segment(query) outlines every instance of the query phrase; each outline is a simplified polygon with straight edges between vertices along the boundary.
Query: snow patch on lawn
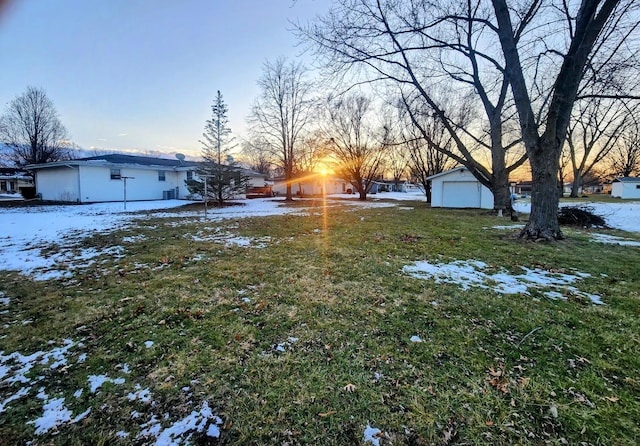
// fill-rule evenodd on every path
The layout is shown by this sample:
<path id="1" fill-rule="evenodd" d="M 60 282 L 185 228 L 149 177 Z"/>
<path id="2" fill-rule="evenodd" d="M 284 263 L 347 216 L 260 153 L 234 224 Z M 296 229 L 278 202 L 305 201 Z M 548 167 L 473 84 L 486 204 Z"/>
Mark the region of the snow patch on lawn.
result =
<path id="1" fill-rule="evenodd" d="M 106 383 L 110 383 L 118 385 L 124 384 L 125 380 L 124 378 L 110 378 L 105 375 L 88 375 L 88 381 L 90 385 L 90 392 L 95 393 L 102 385 Z"/>
<path id="2" fill-rule="evenodd" d="M 48 352 L 39 351 L 28 355 L 24 355 L 19 352 L 15 352 L 8 355 L 4 355 L 4 351 L 0 351 L 0 375 L 1 383 L 5 383 L 9 385 L 17 383 L 21 383 L 25 384 L 31 382 L 31 378 L 26 376 L 33 368 L 36 364 L 47 365 L 53 360 L 49 368 L 54 369 L 67 364 L 67 356 L 71 348 L 78 344 L 69 339 L 65 339 L 63 346 L 54 348 Z"/>
<path id="3" fill-rule="evenodd" d="M 131 401 L 139 400 L 145 403 L 151 403 L 151 393 L 148 388 L 142 389 L 140 385 L 136 383 L 135 388 L 135 392 L 130 392 L 126 397 Z"/>
<path id="4" fill-rule="evenodd" d="M 609 244 L 616 244 L 624 246 L 640 246 L 640 241 L 637 241 L 615 236 L 605 234 L 597 233 L 592 233 L 592 241 L 600 243 Z"/>
<path id="5" fill-rule="evenodd" d="M 437 283 L 447 283 L 457 285 L 464 290 L 474 287 L 489 289 L 501 294 L 524 294 L 529 295 L 532 289 L 543 289 L 542 294 L 551 299 L 566 299 L 566 294 L 570 293 L 576 296 L 590 299 L 595 304 L 603 304 L 599 295 L 584 292 L 570 285 L 591 275 L 579 272 L 570 273 L 548 271 L 537 268 L 533 269 L 521 266 L 522 274 L 512 274 L 502 268 L 496 272 L 486 272 L 488 265 L 483 262 L 475 260 L 462 261 L 458 260 L 450 263 L 431 263 L 427 261 L 420 261 L 404 267 L 403 271 L 408 274 L 419 279 L 433 280 Z"/>
<path id="6" fill-rule="evenodd" d="M 564 202 L 559 205 L 562 207 L 573 207 L 583 205 L 593 209 L 593 213 L 603 217 L 608 227 L 633 232 L 640 232 L 640 202 L 633 202 L 608 203 L 588 202 L 583 203 L 569 202 Z M 518 200 L 514 204 L 514 209 L 519 213 L 530 213 L 531 209 L 531 202 Z"/>
<path id="7" fill-rule="evenodd" d="M 380 437 L 384 435 L 380 429 L 372 427 L 367 423 L 363 436 L 363 441 L 366 443 L 370 443 L 376 446 L 380 446 Z"/>
<path id="8" fill-rule="evenodd" d="M 60 425 L 66 423 L 75 423 L 83 419 L 91 412 L 91 408 L 90 408 L 73 418 L 72 417 L 72 412 L 64 406 L 65 399 L 63 397 L 59 398 L 50 399 L 42 387 L 38 393 L 37 398 L 44 400 L 43 409 L 43 415 L 35 420 L 26 422 L 29 424 L 34 424 L 36 428 L 35 433 L 37 435 L 43 434 Z"/>
<path id="9" fill-rule="evenodd" d="M 213 229 L 213 233 L 208 232 L 212 228 L 208 228 L 201 231 L 194 235 L 191 234 L 184 236 L 198 242 L 212 242 L 221 243 L 227 246 L 252 247 L 253 248 L 264 248 L 271 241 L 271 237 L 265 237 L 255 238 L 236 236 L 233 234 L 227 232 L 223 233 L 220 232 L 220 228 Z"/>
<path id="10" fill-rule="evenodd" d="M 213 414 L 206 400 L 198 411 L 193 411 L 183 419 L 179 420 L 167 427 L 163 428 L 160 420 L 153 414 L 151 420 L 141 425 L 143 429 L 136 439 L 142 439 L 152 437 L 156 439 L 155 446 L 178 445 L 183 443 L 188 443 L 194 433 L 206 433 L 207 437 L 219 438 L 220 432 L 221 419 Z"/>

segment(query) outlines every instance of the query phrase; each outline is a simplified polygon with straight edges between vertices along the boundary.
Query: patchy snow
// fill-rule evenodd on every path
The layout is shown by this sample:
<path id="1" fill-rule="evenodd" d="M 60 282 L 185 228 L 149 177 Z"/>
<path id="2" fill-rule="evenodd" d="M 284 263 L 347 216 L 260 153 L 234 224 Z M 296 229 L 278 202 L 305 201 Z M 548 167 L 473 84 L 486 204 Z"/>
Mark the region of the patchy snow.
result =
<path id="1" fill-rule="evenodd" d="M 106 383 L 110 383 L 119 385 L 124 384 L 125 380 L 124 378 L 110 378 L 105 375 L 88 375 L 88 381 L 90 385 L 90 392 L 95 393 L 102 385 Z"/>
<path id="2" fill-rule="evenodd" d="M 10 298 L 8 297 L 6 297 L 6 295 L 4 292 L 0 291 L 0 305 L 8 306 L 10 303 Z"/>
<path id="3" fill-rule="evenodd" d="M 597 215 L 602 216 L 605 220 L 607 225 L 612 228 L 633 232 L 640 232 L 640 202 L 636 201 L 630 201 L 630 202 L 610 203 L 586 202 L 582 203 L 576 202 L 563 202 L 559 205 L 563 207 L 586 206 L 593 208 L 593 212 Z M 531 209 L 531 205 L 530 201 L 523 201 L 517 200 L 514 204 L 514 209 L 520 213 L 530 213 Z"/>
<path id="4" fill-rule="evenodd" d="M 277 351 L 282 353 L 287 351 L 287 348 L 298 341 L 298 339 L 299 338 L 290 336 L 286 339 L 288 340 L 281 343 L 276 344 L 272 346 L 273 350 Z"/>
<path id="5" fill-rule="evenodd" d="M 640 241 L 626 239 L 621 237 L 598 233 L 592 233 L 592 241 L 600 243 L 609 244 L 616 244 L 624 246 L 640 246 Z"/>
<path id="6" fill-rule="evenodd" d="M 145 403 L 151 403 L 151 391 L 147 388 L 143 389 L 139 384 L 135 384 L 135 392 L 131 392 L 126 396 L 130 401 L 139 400 Z"/>
<path id="7" fill-rule="evenodd" d="M 34 424 L 36 428 L 35 433 L 37 435 L 43 434 L 56 427 L 64 423 L 75 423 L 83 419 L 91 412 L 91 408 L 90 408 L 73 418 L 72 417 L 72 412 L 64 406 L 65 400 L 63 397 L 50 399 L 43 389 L 40 389 L 37 398 L 44 400 L 43 409 L 43 415 L 35 420 L 26 422 L 29 424 Z"/>
<path id="8" fill-rule="evenodd" d="M 151 348 L 154 344 L 154 342 L 149 340 L 147 341 L 145 341 L 144 344 L 146 348 Z"/>
<path id="9" fill-rule="evenodd" d="M 521 266 L 522 274 L 512 274 L 502 268 L 496 272 L 484 272 L 489 268 L 486 263 L 475 260 L 463 261 L 459 260 L 448 263 L 431 263 L 427 261 L 419 261 L 404 267 L 403 272 L 420 279 L 431 279 L 438 283 L 448 283 L 457 285 L 464 290 L 474 287 L 489 289 L 501 294 L 524 294 L 529 295 L 532 289 L 543 289 L 542 294 L 549 298 L 556 299 L 566 299 L 566 293 L 589 299 L 595 304 L 602 304 L 600 296 L 584 292 L 571 284 L 591 276 L 587 273 L 575 272 L 574 273 L 547 271 L 537 268 L 532 269 Z"/>
<path id="10" fill-rule="evenodd" d="M 48 352 L 38 351 L 29 355 L 24 355 L 19 352 L 15 352 L 5 356 L 3 351 L 0 351 L 0 383 L 5 383 L 10 385 L 16 383 L 21 383 L 25 384 L 31 382 L 31 378 L 26 375 L 38 364 L 45 366 L 53 359 L 53 362 L 49 368 L 54 369 L 66 364 L 70 349 L 77 344 L 69 339 L 65 339 L 63 346 L 54 348 Z"/>
<path id="11" fill-rule="evenodd" d="M 410 341 L 414 343 L 419 343 L 423 342 L 421 338 L 419 336 L 415 335 L 413 336 L 411 336 Z"/>
<path id="12" fill-rule="evenodd" d="M 141 439 L 153 437 L 157 440 L 153 444 L 159 446 L 178 445 L 184 443 L 188 443 L 194 433 L 206 433 L 208 437 L 217 438 L 221 435 L 219 427 L 222 423 L 221 419 L 213 414 L 206 400 L 200 410 L 192 412 L 184 418 L 175 422 L 168 427 L 163 428 L 161 423 L 155 415 L 151 416 L 151 420 L 141 425 L 143 429 L 136 439 Z"/>
<path id="13" fill-rule="evenodd" d="M 384 436 L 381 430 L 377 428 L 374 428 L 367 424 L 363 436 L 363 441 L 366 443 L 370 443 L 376 446 L 380 446 L 380 436 Z"/>

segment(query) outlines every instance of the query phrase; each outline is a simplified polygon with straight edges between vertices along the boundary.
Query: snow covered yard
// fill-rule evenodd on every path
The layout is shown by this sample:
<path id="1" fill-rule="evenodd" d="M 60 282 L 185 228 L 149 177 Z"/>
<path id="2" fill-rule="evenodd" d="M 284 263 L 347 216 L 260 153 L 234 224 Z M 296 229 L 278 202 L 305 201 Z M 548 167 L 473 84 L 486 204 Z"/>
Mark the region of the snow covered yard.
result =
<path id="1" fill-rule="evenodd" d="M 626 231 L 640 233 L 640 201 L 629 201 L 616 203 L 594 202 L 577 203 L 575 202 L 561 202 L 561 206 L 587 206 L 593 209 L 594 214 L 598 215 L 603 217 L 609 227 Z M 517 200 L 514 205 L 515 210 L 520 213 L 530 213 L 531 209 L 531 203 L 527 200 Z"/>
<path id="2" fill-rule="evenodd" d="M 11 279 L 0 283 L 1 341 L 9 343 L 0 347 L 0 416 L 21 419 L 32 440 L 73 438 L 82 429 L 96 429 L 115 442 L 165 445 L 210 442 L 232 431 L 236 442 L 305 443 L 302 438 L 341 438 L 332 419 L 355 420 L 351 440 L 380 445 L 400 443 L 418 432 L 436 442 L 473 423 L 469 418 L 477 416 L 481 431 L 494 422 L 479 396 L 497 392 L 487 405 L 509 413 L 514 403 L 527 418 L 526 399 L 532 397 L 581 417 L 580 406 L 596 397 L 585 393 L 577 376 L 570 392 L 551 384 L 561 403 L 526 386 L 531 378 L 524 370 L 535 370 L 540 348 L 563 370 L 567 364 L 577 373 L 588 365 L 576 356 L 555 358 L 550 351 L 581 336 L 578 329 L 564 334 L 565 320 L 552 316 L 557 307 L 570 314 L 578 301 L 584 306 L 579 319 L 601 323 L 613 313 L 636 279 L 585 271 L 586 262 L 564 266 L 570 257 L 544 251 L 515 253 L 510 240 L 495 255 L 484 243 L 499 243 L 501 230 L 514 228 L 507 224 L 487 232 L 495 218 L 478 214 L 481 226 L 465 213 L 453 213 L 455 220 L 443 221 L 450 213 L 387 200 L 395 194 L 379 194 L 366 203 L 341 198 L 323 204 L 286 206 L 279 200 L 248 200 L 244 206 L 209 210 L 206 221 L 201 212 L 164 208 L 185 202 L 129 203 L 125 213 L 121 203 L 29 209 L 0 209 L 0 224 L 8 230 L 1 244 L 0 270 L 18 271 L 27 278 L 22 286 Z M 595 243 L 624 242 L 601 251 L 627 255 L 635 249 L 635 240 L 590 234 Z M 243 217 L 282 216 L 276 226 L 244 225 Z M 468 417 L 464 423 L 450 420 L 451 405 L 437 402 L 442 394 L 442 401 L 464 400 L 456 410 Z M 20 286 L 36 289 L 45 299 L 32 310 Z M 427 427 L 411 414 L 434 412 L 438 427 Z M 554 422 L 552 417 L 541 422 L 545 427 L 532 433 L 539 440 Z M 520 348 L 544 332 L 550 344 L 536 340 L 531 351 Z M 474 376 L 459 375 L 452 385 L 449 364 Z M 512 359 L 499 342 L 511 343 L 519 354 Z M 583 352 L 581 358 L 594 362 L 593 353 Z M 456 285 L 459 291 L 448 291 L 441 283 Z M 630 396 L 615 385 L 607 384 L 619 394 Z M 402 414 L 402 428 L 394 420 L 395 414 Z M 509 360 L 520 368 L 506 369 Z M 472 260 L 485 253 L 486 261 Z M 146 255 L 156 263 L 140 260 Z"/>
<path id="3" fill-rule="evenodd" d="M 2 232 L 0 243 L 0 270 L 18 271 L 40 280 L 46 280 L 72 276 L 74 270 L 92 265 L 101 254 L 116 258 L 123 255 L 123 245 L 111 246 L 103 250 L 97 250 L 92 248 L 78 249 L 79 242 L 92 236 L 135 227 L 136 220 L 144 219 L 147 211 L 155 218 L 180 218 L 179 225 L 202 221 L 204 216 L 202 211 L 185 212 L 178 209 L 190 203 L 183 200 L 162 200 L 164 201 L 128 202 L 126 211 L 122 203 L 100 203 L 88 205 L 69 205 L 5 208 L 0 208 L 0 225 Z M 255 199 L 240 201 L 241 205 L 221 208 L 208 208 L 207 222 L 219 222 L 223 220 L 289 214 L 304 214 L 309 211 L 304 207 L 284 207 L 282 200 Z M 221 233 L 216 236 L 209 236 L 211 241 L 217 237 L 221 242 L 249 246 L 252 241 Z M 390 205 L 372 200 L 365 203 L 350 201 L 350 205 L 360 207 L 377 207 Z M 388 197 L 398 196 L 403 199 L 420 198 L 413 194 L 393 194 Z M 184 234 L 197 240 L 201 235 Z M 346 194 L 340 198 L 354 198 Z M 47 250 L 52 244 L 55 249 Z M 124 243 L 131 241 L 125 238 Z"/>

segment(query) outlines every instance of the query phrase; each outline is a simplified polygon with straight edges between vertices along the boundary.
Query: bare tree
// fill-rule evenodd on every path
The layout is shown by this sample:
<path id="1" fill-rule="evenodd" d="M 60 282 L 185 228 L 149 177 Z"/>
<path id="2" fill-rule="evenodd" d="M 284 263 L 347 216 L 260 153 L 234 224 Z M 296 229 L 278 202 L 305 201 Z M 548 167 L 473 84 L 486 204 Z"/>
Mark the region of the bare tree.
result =
<path id="1" fill-rule="evenodd" d="M 429 177 L 455 167 L 458 163 L 446 154 L 455 152 L 455 143 L 447 130 L 443 126 L 441 121 L 433 118 L 429 115 L 418 116 L 414 115 L 413 119 L 421 119 L 420 130 L 413 125 L 404 112 L 400 112 L 399 121 L 404 121 L 406 125 L 401 134 L 402 139 L 407 148 L 410 160 L 409 167 L 412 176 L 420 185 L 425 194 L 428 203 L 432 202 L 431 186 Z"/>
<path id="2" fill-rule="evenodd" d="M 501 58 L 492 56 L 492 52 L 499 44 L 496 35 L 491 36 L 490 9 L 479 2 L 461 2 L 416 0 L 412 1 L 348 0 L 309 27 L 299 27 L 301 34 L 318 48 L 320 54 L 325 55 L 326 65 L 337 73 L 359 68 L 357 81 L 364 82 L 382 81 L 398 91 L 402 98 L 402 104 L 425 140 L 429 138 L 429 130 L 421 128 L 420 116 L 426 113 L 439 121 L 451 137 L 455 150 L 449 152 L 434 141 L 428 141 L 430 147 L 441 150 L 458 163 L 466 166 L 480 182 L 492 190 L 496 209 L 510 209 L 509 174 L 527 160 L 521 149 L 515 157 L 507 158 L 507 151 L 518 147 L 519 137 L 510 124 L 515 112 L 511 110 L 508 79 Z M 472 112 L 476 121 L 470 122 L 468 113 L 460 113 L 461 108 Z"/>
<path id="3" fill-rule="evenodd" d="M 609 155 L 609 171 L 613 177 L 627 177 L 636 175 L 640 175 L 640 124 L 636 119 L 632 125 L 626 130 L 618 140 L 614 148 Z"/>
<path id="4" fill-rule="evenodd" d="M 296 174 L 301 173 L 309 173 L 317 171 L 321 163 L 328 155 L 326 141 L 322 131 L 317 128 L 315 131 L 305 134 L 300 143 L 294 170 Z"/>
<path id="5" fill-rule="evenodd" d="M 518 113 L 523 141 L 529 157 L 533 181 L 531 214 L 528 222 L 521 233 L 521 237 L 552 240 L 564 238 L 557 219 L 558 205 L 558 165 L 570 120 L 572 109 L 582 82 L 594 81 L 588 73 L 606 73 L 605 68 L 616 53 L 626 49 L 623 44 L 638 27 L 638 22 L 632 18 L 638 3 L 631 0 L 584 0 L 558 3 L 533 0 L 529 3 L 510 7 L 505 0 L 491 0 L 496 23 L 491 25 L 499 37 L 506 70 Z"/>
<path id="6" fill-rule="evenodd" d="M 284 174 L 287 186 L 286 191 L 286 201 L 292 200 L 292 191 L 291 184 L 294 174 L 296 159 L 296 151 L 303 132 L 310 118 L 311 100 L 310 102 L 311 84 L 306 79 L 306 69 L 303 65 L 293 62 L 288 62 L 283 58 L 279 58 L 273 63 L 267 61 L 264 66 L 264 72 L 258 83 L 261 90 L 261 94 L 254 104 L 249 120 L 253 133 L 266 141 L 274 154 Z"/>
<path id="7" fill-rule="evenodd" d="M 327 147 L 328 151 L 334 159 L 337 167 L 337 175 L 350 182 L 358 193 L 360 200 L 365 200 L 375 180 L 381 179 L 384 169 L 383 161 L 388 142 L 388 129 L 383 126 L 376 127 L 371 100 L 366 96 L 355 94 L 342 96 L 337 99 L 328 99 L 326 107 L 327 117 L 324 132 L 329 142 Z"/>
<path id="8" fill-rule="evenodd" d="M 60 160 L 68 157 L 67 150 L 69 144 L 67 140 L 68 135 L 59 118 L 53 102 L 48 98 L 44 90 L 28 86 L 26 92 L 12 100 L 8 105 L 5 115 L 0 118 L 0 140 L 9 147 L 8 158 L 17 165 L 41 164 Z"/>
<path id="9" fill-rule="evenodd" d="M 394 184 L 395 189 L 398 190 L 401 181 L 408 176 L 410 161 L 407 151 L 407 146 L 403 144 L 399 145 L 394 144 L 392 147 L 390 147 L 384 160 L 384 169 L 387 174 L 390 174 Z"/>
<path id="10" fill-rule="evenodd" d="M 558 163 L 572 109 L 582 82 L 601 82 L 606 85 L 611 65 L 622 60 L 631 65 L 637 54 L 637 42 L 630 39 L 640 26 L 634 11 L 638 9 L 637 0 L 578 0 L 574 1 L 534 0 L 514 1 L 507 5 L 507 0 L 469 0 L 460 3 L 436 0 L 348 0 L 311 27 L 301 29 L 302 34 L 313 42 L 331 59 L 333 70 L 363 69 L 358 75 L 366 81 L 383 80 L 395 85 L 401 92 L 409 111 L 428 107 L 449 131 L 461 156 L 452 157 L 468 168 L 481 182 L 492 189 L 497 206 L 507 206 L 503 202 L 508 195 L 507 173 L 523 164 L 526 157 L 519 157 L 509 168 L 503 159 L 506 149 L 523 144 L 530 162 L 533 180 L 532 213 L 520 237 L 554 240 L 563 238 L 557 219 L 558 203 Z M 483 125 L 459 126 L 449 111 L 431 95 L 432 88 L 444 83 L 451 95 L 471 93 L 468 97 L 478 101 L 477 109 L 483 110 Z M 486 146 L 491 152 L 491 172 L 478 161 L 470 149 L 476 146 Z M 506 139 L 505 123 L 510 123 L 515 111 L 518 119 L 520 139 Z M 609 82 L 610 97 L 635 96 L 623 91 Z M 625 57 L 613 57 L 624 52 Z"/>
<path id="11" fill-rule="evenodd" d="M 623 101 L 595 97 L 577 101 L 572 114 L 572 118 L 567 131 L 567 138 L 565 148 L 569 153 L 573 178 L 570 196 L 577 197 L 580 189 L 583 185 L 584 180 L 590 177 L 592 172 L 609 154 L 615 146 L 617 141 L 633 117 L 633 110 Z"/>
<path id="12" fill-rule="evenodd" d="M 241 155 L 242 159 L 248 168 L 256 172 L 264 174 L 268 176 L 272 174 L 274 163 L 271 153 L 269 142 L 263 138 L 255 137 L 242 143 Z"/>

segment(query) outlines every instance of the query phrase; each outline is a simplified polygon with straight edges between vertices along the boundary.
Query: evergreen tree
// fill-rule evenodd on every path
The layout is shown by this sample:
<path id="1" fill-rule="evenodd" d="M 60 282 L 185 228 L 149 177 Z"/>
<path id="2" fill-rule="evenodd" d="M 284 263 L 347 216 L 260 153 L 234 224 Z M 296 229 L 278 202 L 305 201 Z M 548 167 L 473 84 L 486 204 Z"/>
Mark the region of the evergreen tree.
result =
<path id="1" fill-rule="evenodd" d="M 203 139 L 199 142 L 203 145 L 202 154 L 203 161 L 200 167 L 196 170 L 194 178 L 185 182 L 190 192 L 202 196 L 207 202 L 214 201 L 221 205 L 235 195 L 245 192 L 246 180 L 243 176 L 240 168 L 236 166 L 230 153 L 232 148 L 234 147 L 227 116 L 228 108 L 223 99 L 221 92 L 218 91 L 212 107 L 212 118 L 206 121 Z"/>

